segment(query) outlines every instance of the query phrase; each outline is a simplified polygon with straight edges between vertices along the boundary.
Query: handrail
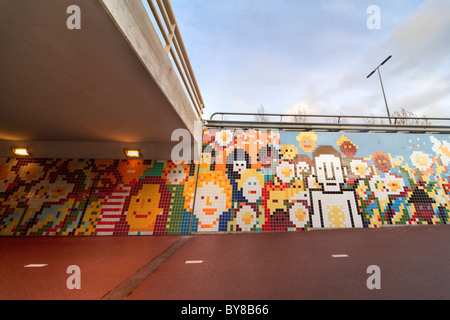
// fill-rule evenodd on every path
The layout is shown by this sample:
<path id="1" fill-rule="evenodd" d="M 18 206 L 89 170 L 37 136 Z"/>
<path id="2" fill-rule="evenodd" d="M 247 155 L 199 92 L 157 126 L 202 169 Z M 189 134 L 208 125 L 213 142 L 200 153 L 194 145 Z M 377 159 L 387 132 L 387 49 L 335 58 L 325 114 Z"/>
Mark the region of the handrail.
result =
<path id="1" fill-rule="evenodd" d="M 204 104 L 189 58 L 177 23 L 169 0 L 156 0 L 157 8 L 152 0 L 147 0 L 152 14 L 160 31 L 166 44 L 162 43 L 167 54 L 171 56 L 178 72 L 180 76 L 185 89 L 196 112 L 199 119 L 202 119 Z"/>
<path id="2" fill-rule="evenodd" d="M 397 122 L 397 120 L 429 120 L 450 121 L 450 118 L 441 118 L 431 117 L 427 118 L 368 116 L 321 115 L 278 114 L 241 113 L 223 112 L 216 112 L 211 115 L 210 120 L 203 121 L 205 127 L 212 128 L 250 128 L 269 129 L 292 130 L 304 130 L 308 131 L 315 130 L 321 131 L 376 132 L 429 133 L 450 134 L 450 124 L 435 125 L 433 124 L 413 124 L 406 122 Z M 262 121 L 254 120 L 252 121 L 223 119 L 223 117 L 228 115 L 241 116 L 257 116 L 280 117 L 279 121 Z M 395 119 L 395 124 L 370 122 L 362 123 L 348 123 L 339 121 L 342 118 L 369 119 Z M 314 121 L 316 122 L 299 121 L 282 121 L 286 117 L 317 118 L 338 118 L 338 122 Z M 222 120 L 212 120 L 217 114 L 222 116 Z"/>
<path id="3" fill-rule="evenodd" d="M 240 116 L 249 116 L 280 117 L 280 122 L 283 122 L 283 118 L 291 117 L 308 118 L 325 118 L 338 119 L 338 124 L 340 123 L 340 119 L 353 119 L 351 118 L 360 119 L 393 119 L 395 120 L 393 125 L 396 125 L 398 120 L 426 121 L 431 120 L 446 121 L 450 121 L 450 118 L 428 117 L 421 117 L 417 118 L 413 117 L 406 117 L 392 116 L 388 117 L 384 116 L 356 116 L 334 115 L 317 115 L 295 114 L 284 114 L 262 113 L 243 113 L 221 112 L 216 112 L 211 115 L 210 120 L 213 120 L 213 117 L 220 115 L 225 116 L 229 115 Z M 422 124 L 417 126 L 423 126 Z M 292 120 L 288 122 L 293 122 Z"/>

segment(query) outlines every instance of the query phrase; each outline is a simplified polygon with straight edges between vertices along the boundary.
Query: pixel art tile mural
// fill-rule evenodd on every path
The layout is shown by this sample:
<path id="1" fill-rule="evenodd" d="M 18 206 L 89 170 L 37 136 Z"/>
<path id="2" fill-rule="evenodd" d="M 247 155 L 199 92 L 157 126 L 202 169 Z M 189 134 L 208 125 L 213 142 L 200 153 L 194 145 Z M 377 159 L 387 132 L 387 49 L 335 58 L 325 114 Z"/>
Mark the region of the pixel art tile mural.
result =
<path id="1" fill-rule="evenodd" d="M 202 168 L 207 171 L 224 172 L 232 188 L 231 205 L 220 207 L 219 231 L 286 231 L 309 230 L 313 228 L 375 228 L 386 225 L 446 224 L 449 220 L 449 178 L 447 165 L 450 161 L 450 145 L 448 136 L 401 134 L 341 133 L 309 132 L 293 132 L 273 130 L 204 130 L 203 146 L 208 155 L 208 165 Z M 214 184 L 214 177 L 206 176 L 207 181 Z M 220 191 L 227 194 L 227 200 L 230 192 Z"/>
<path id="2" fill-rule="evenodd" d="M 59 235 L 99 236 L 104 235 L 180 235 L 195 232 L 249 232 L 310 230 L 314 228 L 375 228 L 385 225 L 449 224 L 450 184 L 448 167 L 450 162 L 450 137 L 445 135 L 317 132 L 293 132 L 273 130 L 232 130 L 206 129 L 203 136 L 203 150 L 200 163 L 175 163 L 171 161 L 145 160 L 110 160 L 7 158 L 0 159 L 0 236 Z"/>
<path id="3" fill-rule="evenodd" d="M 184 184 L 195 178 L 196 170 L 194 165 L 175 164 L 170 161 L 114 160 L 43 159 L 0 159 L 0 166 L 0 235 L 156 235 L 187 234 L 190 230 L 191 217 L 184 207 Z"/>

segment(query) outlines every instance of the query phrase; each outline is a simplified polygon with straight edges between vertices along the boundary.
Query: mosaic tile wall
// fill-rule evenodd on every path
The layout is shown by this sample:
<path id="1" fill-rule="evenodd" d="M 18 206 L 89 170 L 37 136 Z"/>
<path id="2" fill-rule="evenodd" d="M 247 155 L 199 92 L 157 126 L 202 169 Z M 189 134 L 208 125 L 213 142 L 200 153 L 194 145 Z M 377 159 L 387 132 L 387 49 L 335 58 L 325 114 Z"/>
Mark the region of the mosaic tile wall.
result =
<path id="1" fill-rule="evenodd" d="M 184 185 L 195 178 L 195 165 L 176 165 L 170 161 L 116 160 L 39 159 L 22 159 L 0 159 L 0 235 L 169 235 L 188 234 L 190 229 L 191 214 L 184 209 Z"/>
<path id="2" fill-rule="evenodd" d="M 449 164 L 450 160 L 450 136 L 430 135 L 396 134 L 329 133 L 241 130 L 208 130 L 203 133 L 204 163 L 200 166 L 196 205 L 194 209 L 193 231 L 286 231 L 309 230 L 313 228 L 374 228 L 387 225 L 445 224 L 449 222 L 450 196 Z"/>
<path id="3" fill-rule="evenodd" d="M 170 161 L 0 158 L 0 236 L 45 235 L 176 235 L 194 232 L 237 231 L 296 231 L 314 228 L 374 228 L 390 224 L 449 224 L 450 184 L 448 168 L 450 161 L 450 137 L 440 135 L 287 132 L 256 130 L 204 130 L 201 164 L 176 164 Z"/>

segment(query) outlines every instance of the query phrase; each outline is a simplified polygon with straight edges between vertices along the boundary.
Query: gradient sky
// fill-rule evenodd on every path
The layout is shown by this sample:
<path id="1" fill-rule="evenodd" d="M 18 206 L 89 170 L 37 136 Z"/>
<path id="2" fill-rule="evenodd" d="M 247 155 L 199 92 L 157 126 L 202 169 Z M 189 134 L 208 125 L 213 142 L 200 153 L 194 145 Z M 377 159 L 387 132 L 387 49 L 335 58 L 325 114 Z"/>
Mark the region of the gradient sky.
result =
<path id="1" fill-rule="evenodd" d="M 259 105 L 263 105 L 267 113 L 288 113 L 299 107 L 309 114 L 368 115 L 386 116 L 386 110 L 377 73 L 367 80 L 367 75 L 391 54 L 391 59 L 380 69 L 391 114 L 403 107 L 417 114 L 432 117 L 450 117 L 450 0 L 397 0 L 393 1 L 339 0 L 303 1 L 295 0 L 172 0 L 171 3 L 206 106 L 205 118 L 218 111 L 229 112 L 256 112 Z M 381 28 L 372 30 L 367 27 L 367 20 L 371 15 L 366 9 L 375 3 L 381 10 Z"/>

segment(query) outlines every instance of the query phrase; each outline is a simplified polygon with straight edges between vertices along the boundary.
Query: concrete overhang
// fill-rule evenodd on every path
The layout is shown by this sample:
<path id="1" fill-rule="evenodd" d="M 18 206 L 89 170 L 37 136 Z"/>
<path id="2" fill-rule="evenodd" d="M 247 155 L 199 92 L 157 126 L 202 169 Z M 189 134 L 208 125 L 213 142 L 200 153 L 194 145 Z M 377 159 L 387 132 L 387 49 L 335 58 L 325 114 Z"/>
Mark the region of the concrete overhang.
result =
<path id="1" fill-rule="evenodd" d="M 22 146 L 30 148 L 33 156 L 40 158 L 106 158 L 119 159 L 125 157 L 123 150 L 127 148 L 140 148 L 145 159 L 170 159 L 170 153 L 175 142 L 171 142 L 171 134 L 175 129 L 184 128 L 192 133 L 197 116 L 189 101 L 141 1 L 131 0 L 0 0 L 0 157 L 13 157 L 11 147 Z M 81 12 L 81 29 L 68 30 L 66 22 L 71 15 L 67 10 L 70 5 L 77 5 Z"/>

